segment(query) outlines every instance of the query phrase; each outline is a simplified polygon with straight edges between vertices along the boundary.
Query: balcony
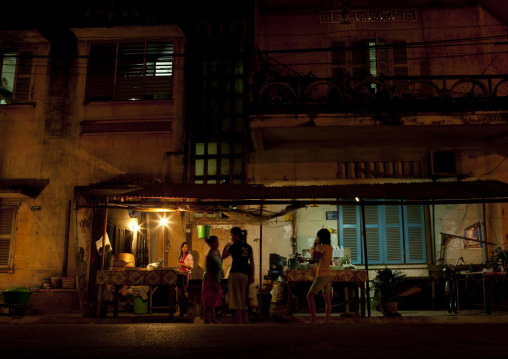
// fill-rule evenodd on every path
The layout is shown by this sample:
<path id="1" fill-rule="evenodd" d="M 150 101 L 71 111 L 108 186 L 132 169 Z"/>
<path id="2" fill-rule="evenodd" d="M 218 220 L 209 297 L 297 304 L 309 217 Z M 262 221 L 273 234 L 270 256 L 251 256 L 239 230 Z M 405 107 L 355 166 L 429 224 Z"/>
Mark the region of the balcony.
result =
<path id="1" fill-rule="evenodd" d="M 282 76 L 275 78 L 270 78 L 260 75 L 253 84 L 252 114 L 315 113 L 362 113 L 377 112 L 400 113 L 437 112 L 498 111 L 508 110 L 508 75 L 446 76 L 425 76 L 346 78 L 317 78 L 313 76 Z"/>

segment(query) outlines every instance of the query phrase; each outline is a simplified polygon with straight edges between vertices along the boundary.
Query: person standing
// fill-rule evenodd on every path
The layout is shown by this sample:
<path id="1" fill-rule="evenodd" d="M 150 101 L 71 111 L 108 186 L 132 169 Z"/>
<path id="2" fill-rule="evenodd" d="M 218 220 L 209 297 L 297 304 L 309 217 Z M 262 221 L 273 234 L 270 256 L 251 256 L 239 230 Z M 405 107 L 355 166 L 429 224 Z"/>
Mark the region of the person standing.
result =
<path id="1" fill-rule="evenodd" d="M 322 324 L 326 324 L 330 322 L 331 310 L 331 288 L 333 276 L 330 267 L 333 251 L 330 240 L 330 233 L 328 229 L 322 229 L 317 232 L 317 237 L 311 250 L 311 254 L 313 258 L 318 260 L 315 277 L 307 295 L 307 299 L 311 316 L 310 324 L 316 324 L 316 307 L 314 297 L 322 291 L 325 304 L 325 318 Z"/>
<path id="2" fill-rule="evenodd" d="M 228 290 L 229 308 L 235 311 L 235 324 L 249 324 L 248 315 L 247 298 L 249 285 L 254 282 L 254 271 L 255 271 L 252 247 L 246 242 L 247 231 L 242 230 L 238 227 L 231 228 L 232 243 L 228 243 L 223 249 L 222 260 L 232 255 L 232 265 L 228 279 Z"/>
<path id="3" fill-rule="evenodd" d="M 186 311 L 186 305 L 185 296 L 186 288 L 189 278 L 189 277 L 194 265 L 193 255 L 189 252 L 189 246 L 188 242 L 183 242 L 181 245 L 181 252 L 176 266 L 180 273 L 178 274 L 177 281 L 178 294 L 179 312 L 180 316 L 183 316 Z"/>
<path id="4" fill-rule="evenodd" d="M 211 323 L 218 324 L 215 318 L 215 306 L 222 306 L 222 297 L 221 280 L 223 275 L 222 268 L 222 260 L 220 251 L 218 250 L 219 242 L 218 237 L 214 236 L 210 236 L 209 238 L 205 239 L 206 243 L 210 246 L 210 248 L 206 255 L 205 262 L 206 270 L 203 277 L 202 292 L 202 302 L 204 310 L 204 323 L 207 324 Z"/>

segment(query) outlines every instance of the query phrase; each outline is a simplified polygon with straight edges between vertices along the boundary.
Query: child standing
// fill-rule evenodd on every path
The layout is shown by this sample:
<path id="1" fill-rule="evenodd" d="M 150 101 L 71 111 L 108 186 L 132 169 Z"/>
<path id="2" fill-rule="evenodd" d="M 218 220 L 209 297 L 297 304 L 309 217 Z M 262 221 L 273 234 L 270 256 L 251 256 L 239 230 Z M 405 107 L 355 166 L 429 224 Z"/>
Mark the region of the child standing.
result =
<path id="1" fill-rule="evenodd" d="M 204 308 L 204 323 L 208 324 L 210 323 L 219 324 L 215 319 L 215 306 L 222 306 L 222 292 L 220 283 L 222 278 L 222 260 L 221 255 L 218 249 L 219 243 L 218 237 L 214 236 L 210 236 L 206 241 L 210 248 L 206 255 L 205 261 L 206 265 L 206 270 L 204 274 L 202 288 L 202 300 Z"/>

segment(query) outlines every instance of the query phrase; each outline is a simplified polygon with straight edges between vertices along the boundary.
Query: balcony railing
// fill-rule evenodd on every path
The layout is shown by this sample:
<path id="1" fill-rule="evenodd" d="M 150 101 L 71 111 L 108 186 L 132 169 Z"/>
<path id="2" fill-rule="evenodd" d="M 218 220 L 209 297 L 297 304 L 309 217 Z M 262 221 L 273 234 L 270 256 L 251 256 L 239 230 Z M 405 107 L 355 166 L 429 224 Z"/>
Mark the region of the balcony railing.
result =
<path id="1" fill-rule="evenodd" d="M 427 111 L 444 110 L 458 106 L 463 110 L 471 110 L 492 109 L 508 108 L 508 75 L 479 75 L 477 76 L 430 76 L 420 77 L 412 76 L 400 77 L 338 78 L 316 78 L 307 76 L 295 77 L 281 77 L 275 80 L 266 79 L 254 84 L 254 112 L 261 112 L 302 111 L 301 106 L 322 108 L 322 110 L 347 111 L 371 106 L 391 108 L 395 110 Z"/>

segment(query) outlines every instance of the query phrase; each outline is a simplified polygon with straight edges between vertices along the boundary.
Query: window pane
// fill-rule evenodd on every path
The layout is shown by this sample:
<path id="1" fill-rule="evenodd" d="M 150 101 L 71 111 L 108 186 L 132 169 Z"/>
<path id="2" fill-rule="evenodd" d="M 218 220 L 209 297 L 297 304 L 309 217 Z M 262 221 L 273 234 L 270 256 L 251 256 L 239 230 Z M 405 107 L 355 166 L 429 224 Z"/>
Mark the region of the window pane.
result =
<path id="1" fill-rule="evenodd" d="M 234 142 L 233 153 L 236 154 L 242 154 L 243 152 L 243 148 L 242 143 L 240 143 L 236 142 L 235 144 Z"/>
<path id="2" fill-rule="evenodd" d="M 196 176 L 200 176 L 204 175 L 204 160 L 202 159 L 197 159 L 195 162 L 195 174 Z"/>
<path id="3" fill-rule="evenodd" d="M 205 143 L 196 143 L 196 149 L 195 154 L 198 155 L 203 155 L 205 154 L 204 147 L 205 149 L 204 144 Z"/>
<path id="4" fill-rule="evenodd" d="M 241 79 L 236 79 L 235 82 L 235 93 L 238 94 L 242 94 L 243 92 L 243 80 Z"/>
<path id="5" fill-rule="evenodd" d="M 207 182 L 205 183 L 210 184 L 217 184 L 217 180 L 207 180 Z"/>
<path id="6" fill-rule="evenodd" d="M 233 173 L 234 175 L 238 175 L 243 173 L 243 159 L 241 158 L 236 158 L 235 160 L 234 158 Z"/>
<path id="7" fill-rule="evenodd" d="M 217 160 L 215 159 L 209 159 L 208 162 L 207 174 L 210 175 L 216 175 L 217 173 Z"/>
<path id="8" fill-rule="evenodd" d="M 243 132 L 244 128 L 244 119 L 240 117 L 236 118 L 235 119 L 234 128 L 235 132 L 239 133 Z"/>
<path id="9" fill-rule="evenodd" d="M 16 64 L 16 53 L 12 52 L 4 52 L 3 62 L 1 65 L 0 71 L 1 76 L 0 89 L 1 98 L 0 96 L 0 103 L 3 104 L 10 103 L 12 100 L 12 95 L 13 91 L 15 74 Z"/>
<path id="10" fill-rule="evenodd" d="M 244 71 L 243 66 L 243 61 L 238 61 L 235 68 L 235 74 L 238 75 L 242 75 Z"/>
<path id="11" fill-rule="evenodd" d="M 208 154 L 211 155 L 217 155 L 217 143 L 215 142 L 209 142 L 208 145 Z"/>
<path id="12" fill-rule="evenodd" d="M 229 175 L 230 171 L 229 159 L 221 159 L 221 175 Z"/>
<path id="13" fill-rule="evenodd" d="M 243 111 L 243 100 L 241 99 L 236 99 L 235 102 L 235 107 L 234 112 L 237 113 L 242 113 Z"/>
<path id="14" fill-rule="evenodd" d="M 225 117 L 223 118 L 222 119 L 222 131 L 228 132 L 231 131 L 231 119 L 229 117 Z"/>
<path id="15" fill-rule="evenodd" d="M 230 143 L 229 141 L 225 141 L 221 143 L 221 154 L 229 154 L 230 152 Z"/>

